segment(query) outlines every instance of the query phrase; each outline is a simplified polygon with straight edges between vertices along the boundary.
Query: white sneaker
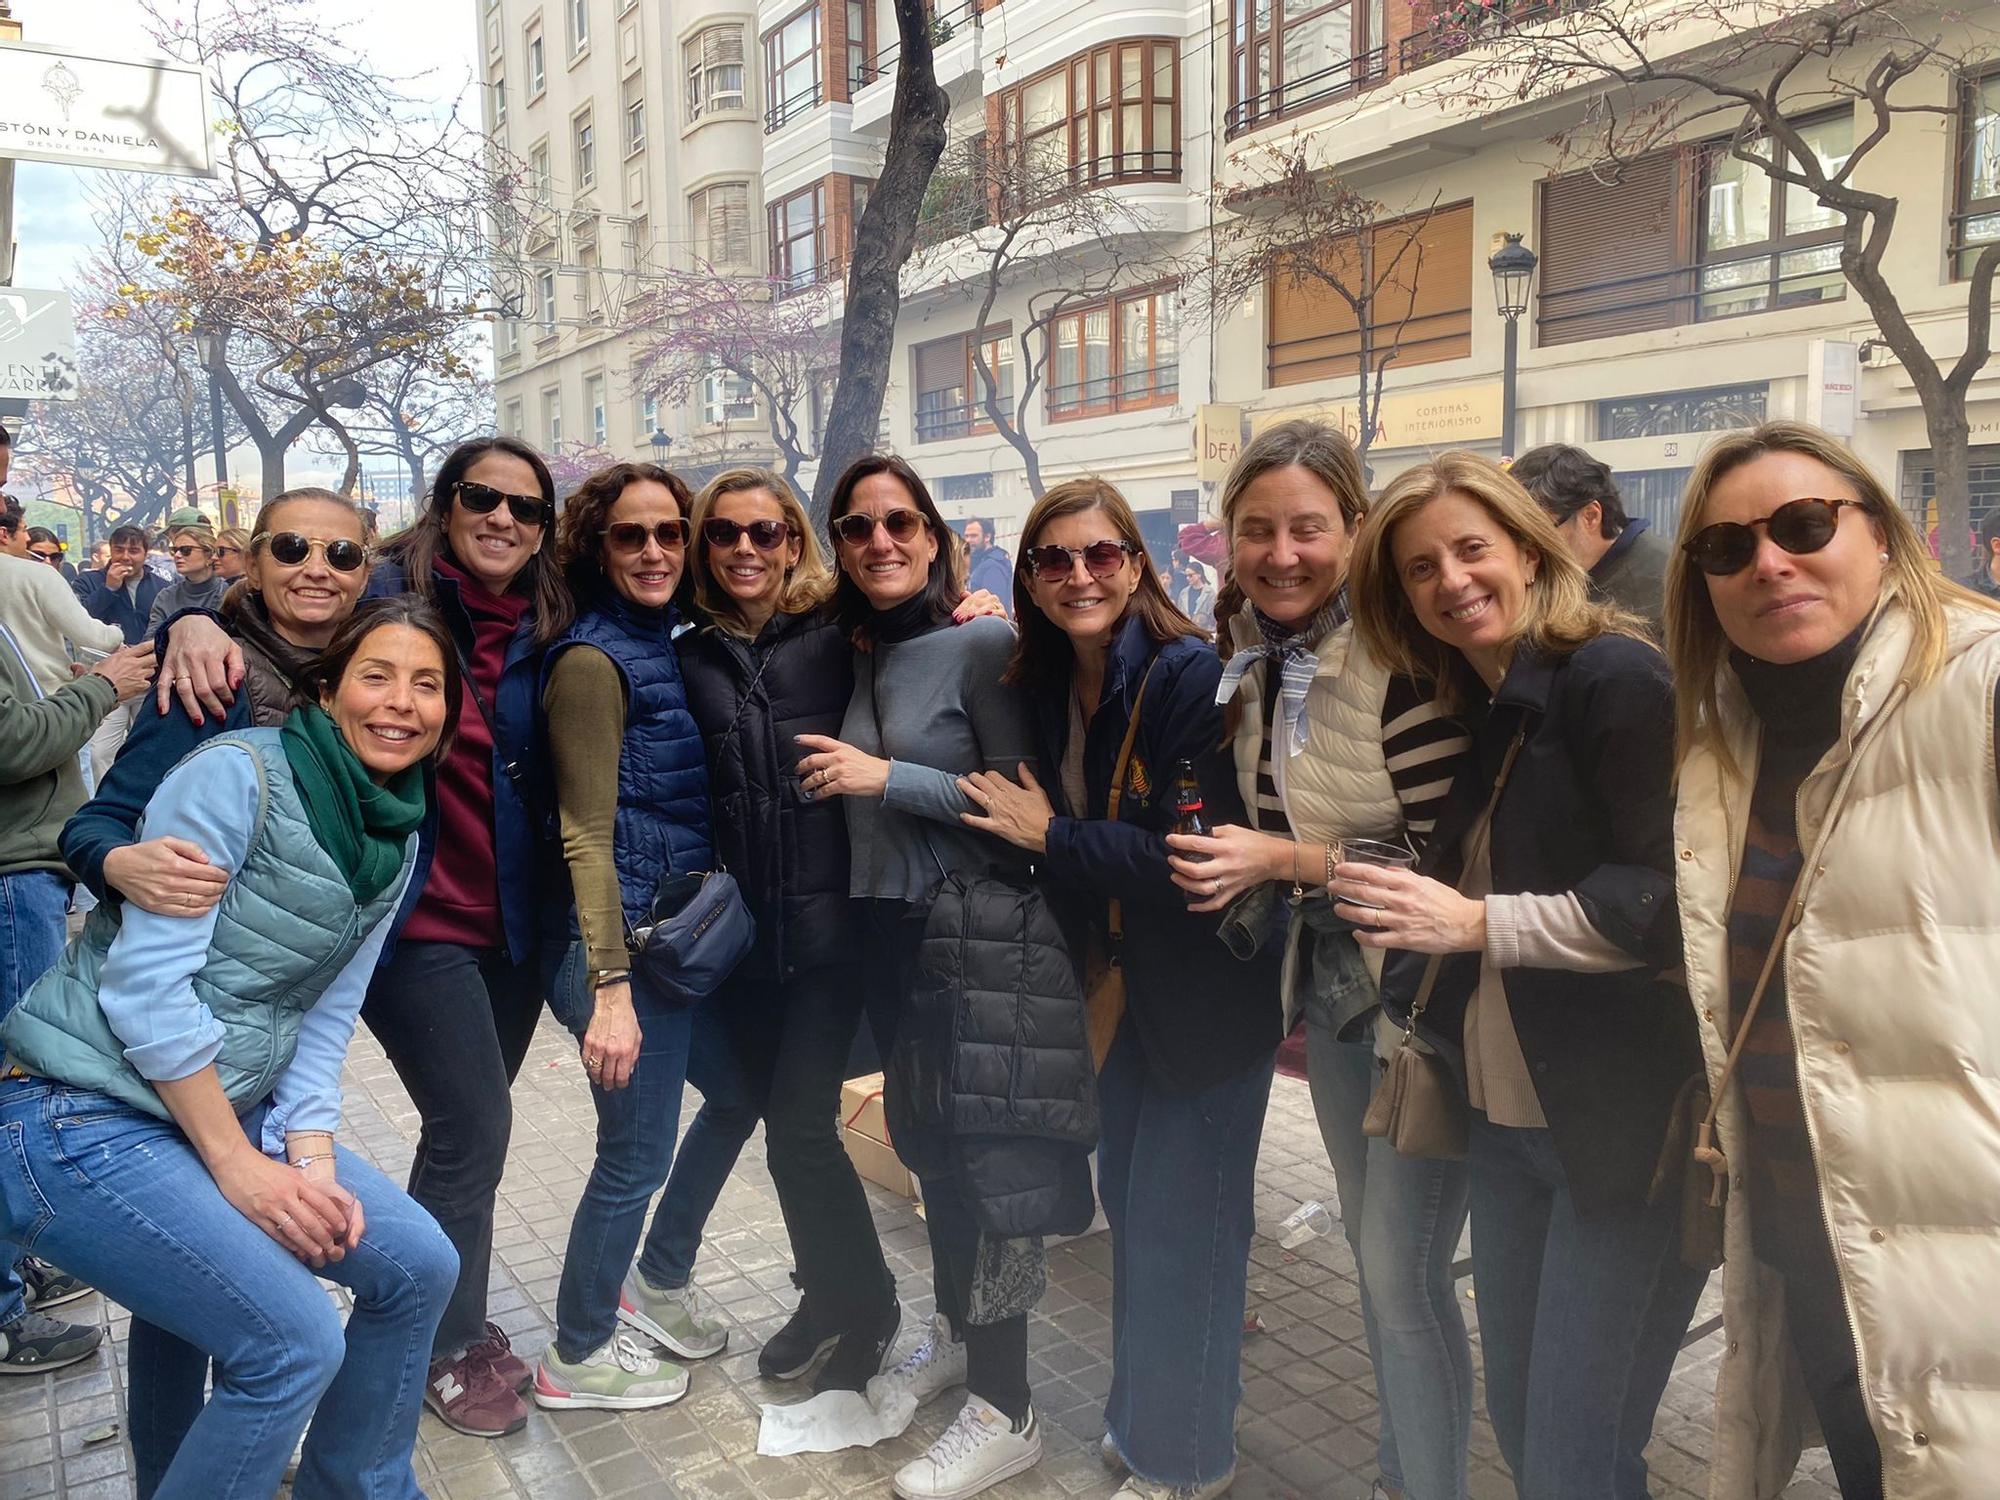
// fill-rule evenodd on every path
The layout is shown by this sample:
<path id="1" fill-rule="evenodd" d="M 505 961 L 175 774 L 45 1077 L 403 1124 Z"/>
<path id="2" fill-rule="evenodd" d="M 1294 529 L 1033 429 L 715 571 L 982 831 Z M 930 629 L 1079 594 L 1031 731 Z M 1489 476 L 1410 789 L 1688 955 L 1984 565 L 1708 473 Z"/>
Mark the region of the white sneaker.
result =
<path id="1" fill-rule="evenodd" d="M 627 1275 L 621 1287 L 618 1321 L 643 1332 L 681 1360 L 702 1360 L 721 1352 L 728 1343 L 728 1330 L 715 1316 L 707 1300 L 691 1282 L 677 1290 L 654 1287 L 635 1266 Z"/>
<path id="2" fill-rule="evenodd" d="M 553 1343 L 545 1349 L 537 1368 L 533 1393 L 536 1404 L 545 1408 L 646 1409 L 670 1404 L 684 1397 L 690 1384 L 685 1369 L 661 1359 L 631 1333 L 621 1328 L 603 1345 L 575 1364 L 561 1359 Z"/>
<path id="3" fill-rule="evenodd" d="M 887 1395 L 900 1391 L 910 1393 L 919 1407 L 947 1389 L 965 1384 L 968 1374 L 968 1356 L 965 1344 L 951 1337 L 948 1320 L 941 1314 L 935 1314 L 922 1340 L 895 1365 L 869 1381 L 866 1393 L 871 1404 L 879 1408 Z"/>
<path id="4" fill-rule="evenodd" d="M 1232 1488 L 1236 1468 L 1232 1465 L 1230 1471 L 1221 1478 L 1208 1484 L 1194 1487 L 1176 1487 L 1130 1475 L 1115 1493 L 1111 1500 L 1217 1500 Z"/>
<path id="5" fill-rule="evenodd" d="M 977 1396 L 970 1396 L 956 1419 L 923 1456 L 904 1466 L 893 1478 L 894 1493 L 903 1500 L 966 1500 L 1034 1466 L 1042 1457 L 1042 1443 L 1037 1421 L 1031 1409 L 1022 1431 L 1014 1432 L 1009 1419 L 999 1410 Z"/>

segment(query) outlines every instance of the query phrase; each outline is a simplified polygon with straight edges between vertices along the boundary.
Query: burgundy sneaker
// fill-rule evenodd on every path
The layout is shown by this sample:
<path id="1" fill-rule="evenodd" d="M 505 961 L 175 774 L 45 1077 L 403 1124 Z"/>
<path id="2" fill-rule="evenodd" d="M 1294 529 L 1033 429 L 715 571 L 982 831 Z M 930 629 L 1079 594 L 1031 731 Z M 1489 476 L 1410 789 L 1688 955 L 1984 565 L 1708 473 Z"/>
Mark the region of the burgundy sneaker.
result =
<path id="1" fill-rule="evenodd" d="M 486 1325 L 486 1337 L 468 1348 L 467 1355 L 484 1359 L 499 1378 L 518 1393 L 525 1394 L 534 1382 L 533 1370 L 518 1356 L 513 1353 L 508 1335 L 490 1320 Z"/>
<path id="2" fill-rule="evenodd" d="M 498 1438 L 520 1430 L 526 1425 L 527 1410 L 519 1394 L 486 1357 L 484 1342 L 453 1359 L 438 1359 L 430 1365 L 424 1395 L 425 1404 L 443 1423 L 457 1432 L 477 1437 Z"/>

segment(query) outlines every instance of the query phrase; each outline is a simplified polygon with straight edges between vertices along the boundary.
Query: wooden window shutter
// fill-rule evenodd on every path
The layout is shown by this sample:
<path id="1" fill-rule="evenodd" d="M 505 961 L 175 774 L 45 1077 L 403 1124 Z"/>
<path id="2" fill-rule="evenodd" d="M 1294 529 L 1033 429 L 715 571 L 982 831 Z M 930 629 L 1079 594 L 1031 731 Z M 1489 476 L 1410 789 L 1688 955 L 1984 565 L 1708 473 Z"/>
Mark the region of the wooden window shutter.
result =
<path id="1" fill-rule="evenodd" d="M 1379 360 L 1395 349 L 1390 368 L 1469 357 L 1471 351 L 1472 205 L 1467 203 L 1439 207 L 1426 218 L 1417 216 L 1376 228 L 1375 265 L 1383 267 L 1415 237 L 1415 244 L 1396 266 L 1392 280 L 1377 293 L 1373 321 L 1376 327 L 1374 356 Z"/>
<path id="2" fill-rule="evenodd" d="M 741 66 L 744 61 L 743 29 L 735 24 L 708 28 L 701 34 L 702 58 L 705 67 Z"/>
<path id="3" fill-rule="evenodd" d="M 1356 372 L 1359 343 L 1354 309 L 1324 279 L 1306 270 L 1293 270 L 1290 262 L 1273 277 L 1267 302 L 1267 384 L 1277 386 L 1308 382 Z M 1313 256 L 1330 274 L 1354 292 L 1361 289 L 1361 245 L 1353 238 L 1298 253 Z"/>
<path id="4" fill-rule="evenodd" d="M 1541 184 L 1541 255 L 1537 341 L 1546 346 L 1669 327 L 1678 321 L 1677 296 L 1681 289 L 1683 221 L 1680 166 L 1675 151 L 1661 151 L 1627 163 L 1615 181 L 1604 182 L 1588 171 L 1550 179 Z"/>
<path id="5" fill-rule="evenodd" d="M 918 345 L 913 351 L 915 389 L 918 394 L 963 389 L 967 373 L 966 340 L 963 334 Z"/>

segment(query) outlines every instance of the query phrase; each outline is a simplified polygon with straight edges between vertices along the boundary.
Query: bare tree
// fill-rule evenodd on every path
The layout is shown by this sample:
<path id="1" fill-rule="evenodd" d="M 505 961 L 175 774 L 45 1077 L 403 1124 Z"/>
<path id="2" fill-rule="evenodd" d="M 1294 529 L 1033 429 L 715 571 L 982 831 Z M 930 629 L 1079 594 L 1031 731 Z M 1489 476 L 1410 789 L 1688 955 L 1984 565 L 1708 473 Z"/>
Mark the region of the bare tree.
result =
<path id="1" fill-rule="evenodd" d="M 1934 465 L 1942 560 L 1948 576 L 1970 573 L 1967 391 L 1992 353 L 1992 304 L 2000 241 L 1963 253 L 1958 270 L 1967 294 L 1964 347 L 1955 359 L 1934 354 L 1912 323 L 1886 268 L 1901 208 L 1892 180 L 1864 166 L 1899 122 L 1937 120 L 1955 110 L 1958 84 L 1996 56 L 1992 31 L 1972 13 L 1940 11 L 1898 0 L 1768 0 L 1753 11 L 1727 0 L 1605 0 L 1583 8 L 1543 4 L 1458 9 L 1449 45 L 1469 49 L 1463 62 L 1418 94 L 1445 108 L 1484 111 L 1567 95 L 1585 95 L 1581 117 L 1554 138 L 1569 161 L 1610 174 L 1638 156 L 1711 130 L 1721 133 L 1720 151 L 1840 217 L 1839 267 L 1907 374 L 1922 405 Z M 1853 148 L 1840 160 L 1823 159 L 1798 124 L 1804 117 L 1844 106 L 1854 111 Z"/>
<path id="2" fill-rule="evenodd" d="M 374 366 L 363 380 L 366 396 L 358 411 L 343 423 L 361 455 L 394 457 L 406 470 L 412 498 L 420 499 L 439 460 L 457 444 L 494 430 L 493 386 L 484 376 L 441 378 L 421 359 Z"/>

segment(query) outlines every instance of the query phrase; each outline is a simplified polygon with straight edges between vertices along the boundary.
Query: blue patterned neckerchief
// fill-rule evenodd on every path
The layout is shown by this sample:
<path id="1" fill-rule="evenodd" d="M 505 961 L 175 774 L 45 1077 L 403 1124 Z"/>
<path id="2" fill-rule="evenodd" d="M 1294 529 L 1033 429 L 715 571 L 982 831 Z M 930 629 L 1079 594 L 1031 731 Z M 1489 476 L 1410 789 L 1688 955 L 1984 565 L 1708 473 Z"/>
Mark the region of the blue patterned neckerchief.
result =
<path id="1" fill-rule="evenodd" d="M 1225 705 L 1233 698 L 1247 669 L 1262 659 L 1277 659 L 1282 663 L 1280 697 L 1287 755 L 1295 755 L 1305 748 L 1307 725 L 1304 712 L 1308 691 L 1318 669 L 1317 647 L 1335 630 L 1349 619 L 1348 591 L 1344 583 L 1298 631 L 1289 630 L 1253 607 L 1252 613 L 1261 638 L 1259 643 L 1240 650 L 1230 658 L 1220 679 L 1215 702 Z"/>

